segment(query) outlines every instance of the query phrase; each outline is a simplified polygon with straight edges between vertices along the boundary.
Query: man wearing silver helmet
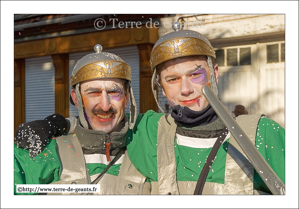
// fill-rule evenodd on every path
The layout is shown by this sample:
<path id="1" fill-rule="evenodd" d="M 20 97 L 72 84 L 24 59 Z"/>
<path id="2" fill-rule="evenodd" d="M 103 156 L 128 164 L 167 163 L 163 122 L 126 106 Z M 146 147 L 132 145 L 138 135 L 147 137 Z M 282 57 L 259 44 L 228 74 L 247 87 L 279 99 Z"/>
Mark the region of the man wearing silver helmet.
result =
<path id="1" fill-rule="evenodd" d="M 28 150 L 17 148 L 20 142 L 15 145 L 14 155 L 15 153 L 15 185 L 20 184 L 99 184 L 99 191 L 94 192 L 94 194 L 140 194 L 145 193 L 146 188 L 144 188 L 145 177 L 140 174 L 131 164 L 126 152 L 126 146 L 130 139 L 130 135 L 126 133 L 134 127 L 134 123 L 136 118 L 136 106 L 132 90 L 130 83 L 131 79 L 131 67 L 119 57 L 110 53 L 102 52 L 102 45 L 95 45 L 95 53 L 89 54 L 80 59 L 74 67 L 70 81 L 72 87 L 71 94 L 71 102 L 77 107 L 79 115 L 79 119 L 73 118 L 73 123 L 71 129 L 72 134 L 64 135 L 63 131 L 56 131 L 56 129 L 66 129 L 65 124 L 59 124 L 52 118 L 62 118 L 57 115 L 47 117 L 48 124 L 44 128 L 50 127 L 49 134 L 55 136 L 56 132 L 62 136 L 46 141 L 41 136 L 36 134 L 34 130 L 37 124 L 28 123 L 24 126 L 20 126 L 22 131 L 17 134 L 16 138 L 26 137 L 30 138 L 31 146 L 36 148 L 29 153 Z M 125 113 L 125 109 L 128 104 L 130 98 L 131 106 L 129 120 Z M 127 178 L 127 173 L 134 172 L 134 179 Z M 29 158 L 29 155 L 34 158 Z"/>
<path id="2" fill-rule="evenodd" d="M 266 165 L 275 171 L 266 174 L 270 177 L 264 181 L 261 177 L 264 169 L 256 171 L 251 160 L 256 156 L 247 156 L 236 141 L 231 132 L 225 122 L 211 105 L 202 91 L 208 86 L 212 93 L 217 95 L 218 67 L 215 60 L 216 56 L 213 48 L 208 39 L 199 33 L 191 30 L 181 30 L 177 27 L 174 32 L 165 35 L 159 39 L 153 47 L 150 60 L 153 73 L 152 82 L 152 87 L 155 98 L 158 98 L 153 87 L 155 83 L 161 88 L 163 95 L 167 97 L 168 101 L 172 108 L 171 114 L 156 113 L 152 111 L 146 112 L 133 135 L 133 141 L 128 147 L 129 156 L 132 162 L 139 172 L 146 176 L 151 183 L 151 194 L 158 194 L 261 194 L 284 194 L 285 169 L 284 130 L 281 126 L 272 120 L 260 115 L 238 117 L 238 123 L 248 136 L 250 145 L 261 154 L 261 160 L 266 161 Z M 163 111 L 156 99 L 159 109 Z M 271 177 L 271 185 L 267 186 Z"/>
<path id="3" fill-rule="evenodd" d="M 127 147 L 130 160 L 141 174 L 147 177 L 146 181 L 151 183 L 151 194 L 268 194 L 272 193 L 263 179 L 259 175 L 262 171 L 256 172 L 252 164 L 229 131 L 223 120 L 218 115 L 203 93 L 203 87 L 208 86 L 217 96 L 218 68 L 215 60 L 216 56 L 213 48 L 208 40 L 198 32 L 187 30 L 180 30 L 177 26 L 174 32 L 167 34 L 159 39 L 153 48 L 151 55 L 151 63 L 153 72 L 152 85 L 154 95 L 157 99 L 153 85 L 157 84 L 167 98 L 172 108 L 171 114 L 157 113 L 150 111 L 138 117 L 133 134 L 133 140 Z M 244 116 L 238 117 L 238 122 L 261 154 L 283 183 L 284 181 L 284 129 L 277 123 L 261 115 L 257 115 L 248 117 Z M 278 189 L 283 190 L 282 186 L 278 184 Z M 159 108 L 163 111 L 156 99 Z"/>

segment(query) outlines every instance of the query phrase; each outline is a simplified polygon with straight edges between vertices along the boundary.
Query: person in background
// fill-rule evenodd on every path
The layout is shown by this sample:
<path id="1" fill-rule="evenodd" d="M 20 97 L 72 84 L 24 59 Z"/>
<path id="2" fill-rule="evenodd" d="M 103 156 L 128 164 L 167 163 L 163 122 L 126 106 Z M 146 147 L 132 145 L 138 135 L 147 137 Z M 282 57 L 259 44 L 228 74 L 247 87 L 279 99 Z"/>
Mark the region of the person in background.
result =
<path id="1" fill-rule="evenodd" d="M 231 112 L 234 113 L 235 117 L 238 117 L 240 115 L 245 115 L 243 114 L 247 115 L 248 113 L 244 106 L 242 105 L 236 105 L 234 110 Z"/>

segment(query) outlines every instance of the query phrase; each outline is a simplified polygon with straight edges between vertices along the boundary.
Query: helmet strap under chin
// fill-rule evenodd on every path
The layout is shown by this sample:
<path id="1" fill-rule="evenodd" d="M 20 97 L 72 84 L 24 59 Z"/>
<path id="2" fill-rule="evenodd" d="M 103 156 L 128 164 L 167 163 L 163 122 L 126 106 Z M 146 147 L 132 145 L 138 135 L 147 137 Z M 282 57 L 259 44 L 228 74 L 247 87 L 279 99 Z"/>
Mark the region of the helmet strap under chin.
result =
<path id="1" fill-rule="evenodd" d="M 79 115 L 80 121 L 83 127 L 87 129 L 89 129 L 89 127 L 84 114 L 84 109 L 82 99 L 80 92 L 80 83 L 78 83 L 77 85 L 76 83 L 75 89 L 75 93 L 77 98 L 77 102 Z"/>

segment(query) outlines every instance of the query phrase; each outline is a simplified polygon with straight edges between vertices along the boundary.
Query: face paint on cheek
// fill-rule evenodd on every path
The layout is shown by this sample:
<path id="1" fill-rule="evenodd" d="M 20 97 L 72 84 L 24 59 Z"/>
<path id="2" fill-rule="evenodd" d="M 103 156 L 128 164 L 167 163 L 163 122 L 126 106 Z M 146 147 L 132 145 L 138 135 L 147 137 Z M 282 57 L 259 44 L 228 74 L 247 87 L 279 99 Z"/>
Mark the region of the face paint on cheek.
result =
<path id="1" fill-rule="evenodd" d="M 84 115 L 87 121 L 90 122 L 90 119 L 87 115 L 85 111 L 84 110 Z"/>
<path id="2" fill-rule="evenodd" d="M 200 99 L 199 100 L 198 98 L 197 103 L 200 108 Z"/>
<path id="3" fill-rule="evenodd" d="M 207 83 L 205 84 L 206 86 L 210 86 L 210 75 L 209 71 L 205 73 L 207 74 Z"/>
<path id="4" fill-rule="evenodd" d="M 118 85 L 115 85 L 114 87 L 108 90 L 107 91 L 110 99 L 117 100 L 115 101 L 120 101 L 122 100 L 124 96 L 123 91 Z"/>
<path id="5" fill-rule="evenodd" d="M 195 78 L 191 78 L 191 81 L 196 84 L 199 84 L 204 85 L 208 82 L 207 77 L 208 79 L 206 71 L 203 67 L 202 69 L 196 71 L 191 74 L 191 75 L 196 74 L 194 75 L 199 74 L 200 74 L 199 76 Z"/>

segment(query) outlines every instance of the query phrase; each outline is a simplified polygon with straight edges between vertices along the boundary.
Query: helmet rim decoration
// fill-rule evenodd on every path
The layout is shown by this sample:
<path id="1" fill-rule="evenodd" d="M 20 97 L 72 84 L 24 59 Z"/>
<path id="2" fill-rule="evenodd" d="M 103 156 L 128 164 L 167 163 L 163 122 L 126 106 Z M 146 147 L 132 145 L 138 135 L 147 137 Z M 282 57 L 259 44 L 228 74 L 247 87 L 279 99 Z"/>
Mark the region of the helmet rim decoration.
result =
<path id="1" fill-rule="evenodd" d="M 75 84 L 83 82 L 97 79 L 110 78 L 116 78 L 123 79 L 131 81 L 131 69 L 129 65 L 123 62 L 117 61 L 108 60 L 105 60 L 97 62 L 89 64 L 88 64 L 83 67 L 77 72 L 75 76 L 73 74 L 71 77 L 70 82 L 71 86 L 74 86 Z"/>
<path id="2" fill-rule="evenodd" d="M 215 52 L 209 41 L 206 37 L 199 33 L 195 31 L 187 30 L 183 30 L 177 31 L 169 33 L 165 35 L 157 41 L 152 50 L 150 62 L 152 72 L 156 66 L 164 62 L 177 58 L 181 57 L 185 57 L 195 55 L 201 55 L 210 56 L 216 58 Z"/>
<path id="3" fill-rule="evenodd" d="M 127 80 L 131 81 L 131 66 L 124 62 L 121 58 L 114 54 L 106 52 L 101 52 L 103 48 L 100 44 L 96 44 L 94 48 L 95 49 L 95 53 L 88 54 L 83 57 L 78 61 L 73 69 L 72 74 L 70 81 L 71 86 L 75 86 L 78 83 L 97 79 L 112 78 L 118 78 Z"/>

